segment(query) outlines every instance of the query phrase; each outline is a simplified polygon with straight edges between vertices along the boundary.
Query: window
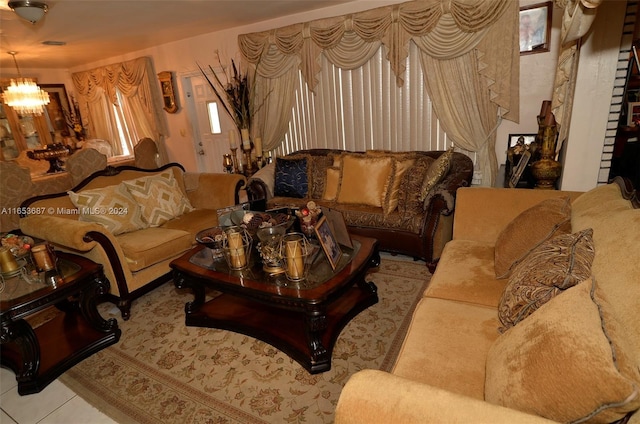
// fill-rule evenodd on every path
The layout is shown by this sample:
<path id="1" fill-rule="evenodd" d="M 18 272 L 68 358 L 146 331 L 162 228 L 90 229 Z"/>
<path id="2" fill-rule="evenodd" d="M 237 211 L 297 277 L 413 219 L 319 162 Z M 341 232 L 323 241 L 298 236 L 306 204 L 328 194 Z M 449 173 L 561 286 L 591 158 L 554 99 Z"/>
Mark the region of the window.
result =
<path id="1" fill-rule="evenodd" d="M 332 148 L 361 151 L 372 149 L 383 149 L 396 151 L 417 150 L 444 150 L 451 145 L 436 116 L 425 88 L 418 48 L 411 42 L 410 54 L 407 59 L 404 86 L 398 87 L 383 47 L 362 67 L 351 70 L 344 70 L 334 66 L 322 55 L 322 68 L 315 94 L 309 90 L 300 73 L 296 96 L 289 128 L 282 146 L 278 151 L 280 155 L 307 148 Z"/>
<path id="2" fill-rule="evenodd" d="M 217 103 L 215 102 L 207 102 L 207 112 L 209 120 L 211 132 L 213 134 L 221 134 L 221 129 L 218 110 Z"/>

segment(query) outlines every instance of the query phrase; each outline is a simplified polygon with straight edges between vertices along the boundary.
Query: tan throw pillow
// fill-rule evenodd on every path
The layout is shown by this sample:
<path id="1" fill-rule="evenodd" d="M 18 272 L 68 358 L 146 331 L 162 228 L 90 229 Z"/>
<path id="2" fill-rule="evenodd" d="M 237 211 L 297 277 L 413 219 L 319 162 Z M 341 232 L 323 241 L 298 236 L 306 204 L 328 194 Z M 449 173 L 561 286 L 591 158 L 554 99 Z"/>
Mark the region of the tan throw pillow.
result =
<path id="1" fill-rule="evenodd" d="M 578 422 L 607 423 L 616 421 L 640 407 L 640 371 L 630 355 L 629 340 L 623 328 L 612 313 L 611 305 L 591 278 L 557 295 L 528 318 L 499 337 L 491 347 L 487 355 L 485 389 L 485 401 L 537 415 L 560 422 Z"/>
<path id="2" fill-rule="evenodd" d="M 157 227 L 172 219 L 185 213 L 193 210 L 193 208 L 181 189 L 179 187 L 176 180 L 171 171 L 166 171 L 161 173 L 126 181 L 123 182 L 133 197 L 141 207 L 143 216 L 151 227 Z"/>
<path id="3" fill-rule="evenodd" d="M 378 207 L 382 207 L 390 181 L 390 179 L 393 169 L 393 160 L 389 157 L 382 157 L 380 158 L 354 154 L 355 155 L 347 154 L 342 156 L 342 172 L 340 186 L 338 193 L 337 200 L 339 203 L 350 204 L 358 204 Z"/>
<path id="4" fill-rule="evenodd" d="M 331 167 L 326 169 L 326 176 L 325 180 L 324 191 L 322 197 L 323 200 L 334 201 L 337 197 L 340 185 L 340 169 Z"/>
<path id="5" fill-rule="evenodd" d="M 439 156 L 431 165 L 424 177 L 420 191 L 419 201 L 424 202 L 428 194 L 435 185 L 442 181 L 449 171 L 450 170 L 454 151 L 453 147 L 452 147 Z"/>
<path id="6" fill-rule="evenodd" d="M 587 279 L 591 274 L 591 267 L 595 254 L 592 236 L 594 230 L 588 229 L 574 234 L 560 235 L 545 242 L 531 251 L 524 260 L 515 267 L 503 294 L 498 307 L 498 314 L 503 327 L 499 330 L 502 332 L 517 324 L 562 291 L 567 289 Z"/>
<path id="7" fill-rule="evenodd" d="M 105 227 L 114 235 L 116 235 L 148 227 L 148 224 L 144 218 L 140 207 L 124 185 L 120 184 L 97 189 L 86 190 L 78 192 L 71 191 L 67 192 L 72 203 L 78 208 L 79 218 L 80 221 L 99 223 Z"/>
<path id="8" fill-rule="evenodd" d="M 518 263 L 522 261 L 531 250 L 545 241 L 560 234 L 567 234 L 571 232 L 571 206 L 569 197 L 563 197 L 544 200 L 521 213 L 504 228 L 498 236 L 495 246 L 495 273 L 497 279 L 507 278 Z"/>

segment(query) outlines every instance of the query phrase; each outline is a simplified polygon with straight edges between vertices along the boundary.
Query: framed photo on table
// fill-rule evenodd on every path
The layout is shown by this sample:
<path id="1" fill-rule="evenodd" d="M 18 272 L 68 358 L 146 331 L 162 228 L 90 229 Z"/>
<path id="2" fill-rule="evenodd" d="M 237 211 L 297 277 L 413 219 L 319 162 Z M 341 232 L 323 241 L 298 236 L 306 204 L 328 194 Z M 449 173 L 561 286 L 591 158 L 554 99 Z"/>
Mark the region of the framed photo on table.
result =
<path id="1" fill-rule="evenodd" d="M 521 55 L 545 52 L 550 52 L 550 39 L 551 31 L 553 2 L 552 1 L 521 7 L 519 13 L 519 35 L 520 53 Z"/>
<path id="2" fill-rule="evenodd" d="M 321 245 L 333 269 L 335 270 L 342 255 L 342 251 L 338 242 L 337 241 L 325 216 L 322 216 L 314 228 L 317 238 Z"/>
<path id="3" fill-rule="evenodd" d="M 39 84 L 42 90 L 46 91 L 49 95 L 50 101 L 45 107 L 51 125 L 55 133 L 65 131 L 69 131 L 66 117 L 70 116 L 71 108 L 67 94 L 66 89 L 64 84 Z"/>

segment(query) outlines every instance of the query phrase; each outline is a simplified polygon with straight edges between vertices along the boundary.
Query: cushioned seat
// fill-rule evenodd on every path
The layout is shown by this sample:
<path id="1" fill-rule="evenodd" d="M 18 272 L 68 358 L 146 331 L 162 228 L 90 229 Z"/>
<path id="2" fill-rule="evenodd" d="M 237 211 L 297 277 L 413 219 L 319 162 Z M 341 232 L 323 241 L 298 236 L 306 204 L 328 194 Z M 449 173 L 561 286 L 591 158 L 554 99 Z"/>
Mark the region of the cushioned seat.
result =
<path id="1" fill-rule="evenodd" d="M 184 252 L 192 247 L 192 236 L 189 232 L 156 227 L 152 227 L 126 233 L 116 236 L 118 242 L 124 253 L 127 262 L 131 271 L 135 272 L 174 257 L 178 254 Z"/>
<path id="2" fill-rule="evenodd" d="M 191 234 L 193 242 L 195 243 L 195 235 L 200 231 L 207 228 L 213 227 L 218 225 L 217 213 L 215 210 L 205 209 L 198 209 L 188 212 L 169 221 L 162 225 L 162 228 L 172 229 L 184 231 Z"/>
<path id="3" fill-rule="evenodd" d="M 485 358 L 492 344 L 499 336 L 497 329 L 499 322 L 494 308 L 442 299 L 422 298 L 417 306 L 397 361 L 392 372 L 398 376 L 482 400 L 484 396 L 485 372 Z"/>
<path id="4" fill-rule="evenodd" d="M 441 261 L 429 286 L 425 292 L 425 296 L 430 297 L 454 300 L 469 303 L 493 307 L 497 307 L 508 280 L 499 280 L 495 278 L 494 263 L 494 248 L 492 244 L 461 239 L 451 241 L 445 246 L 442 257 L 447 259 Z"/>

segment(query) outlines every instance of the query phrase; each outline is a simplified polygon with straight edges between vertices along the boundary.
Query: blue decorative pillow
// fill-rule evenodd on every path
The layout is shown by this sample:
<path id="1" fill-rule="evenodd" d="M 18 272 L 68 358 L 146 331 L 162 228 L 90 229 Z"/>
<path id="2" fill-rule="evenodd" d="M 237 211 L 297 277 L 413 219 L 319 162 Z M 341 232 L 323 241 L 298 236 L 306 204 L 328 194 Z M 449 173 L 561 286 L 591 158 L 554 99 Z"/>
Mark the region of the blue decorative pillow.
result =
<path id="1" fill-rule="evenodd" d="M 295 159 L 276 158 L 275 180 L 274 195 L 278 196 L 298 198 L 305 198 L 308 192 L 309 184 L 307 169 L 307 157 L 303 158 Z"/>

